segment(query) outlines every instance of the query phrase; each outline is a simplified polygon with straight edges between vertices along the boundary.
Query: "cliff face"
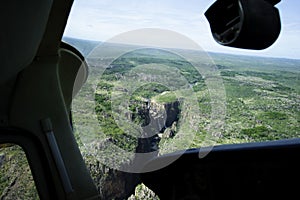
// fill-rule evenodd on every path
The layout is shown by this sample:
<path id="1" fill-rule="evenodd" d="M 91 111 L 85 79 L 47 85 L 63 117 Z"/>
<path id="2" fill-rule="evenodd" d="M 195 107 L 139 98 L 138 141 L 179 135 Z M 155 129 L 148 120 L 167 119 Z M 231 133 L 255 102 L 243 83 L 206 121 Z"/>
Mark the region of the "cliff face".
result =
<path id="1" fill-rule="evenodd" d="M 90 171 L 93 178 L 99 193 L 101 199 L 108 199 L 123 200 L 127 198 L 132 194 L 134 193 L 135 189 L 136 186 L 140 183 L 139 176 L 136 174 L 127 173 L 112 169 L 102 164 L 94 159 L 90 160 L 87 160 L 89 171 Z"/>
<path id="2" fill-rule="evenodd" d="M 166 120 L 165 127 L 170 127 L 174 124 L 173 123 L 178 121 L 179 119 L 180 110 L 179 108 L 180 104 L 179 101 L 174 101 L 176 102 L 172 102 L 170 103 L 164 104 L 164 108 L 166 113 L 166 118 L 167 116 Z"/>
<path id="3" fill-rule="evenodd" d="M 174 137 L 175 133 L 177 121 L 179 120 L 180 108 L 180 102 L 178 101 L 167 103 L 158 103 L 153 101 L 151 102 L 147 102 L 147 106 L 143 106 L 141 111 L 140 109 L 138 112 L 143 114 L 145 120 L 142 126 L 143 132 L 143 138 L 138 138 L 138 145 L 136 149 L 136 153 L 143 153 L 157 151 L 158 149 L 158 144 L 162 136 L 163 137 Z M 172 128 L 172 133 L 169 132 Z"/>
<path id="4" fill-rule="evenodd" d="M 138 138 L 138 144 L 136 148 L 136 153 L 145 153 L 157 151 L 161 137 L 173 137 L 176 133 L 176 127 L 180 112 L 180 102 L 178 101 L 167 103 L 159 103 L 151 101 L 140 102 L 140 105 L 136 105 L 136 109 L 132 113 L 128 115 L 133 121 L 137 119 L 141 122 L 142 129 L 144 134 L 142 138 Z M 135 188 L 139 185 L 138 189 L 140 194 L 148 194 L 144 197 L 140 197 L 137 199 L 148 199 L 149 192 L 145 187 L 139 186 L 140 182 L 138 174 L 127 173 L 111 169 L 94 160 L 89 160 L 89 167 L 102 199 L 125 199 L 134 193 Z M 152 194 L 151 199 L 156 199 L 155 194 Z M 93 147 L 96 147 L 100 145 L 94 144 Z M 93 151 L 98 152 L 94 148 L 90 153 Z"/>
<path id="5" fill-rule="evenodd" d="M 159 132 L 162 132 L 165 128 L 170 127 L 171 127 L 174 122 L 179 120 L 179 115 L 180 111 L 179 107 L 180 105 L 179 101 L 177 101 L 166 103 L 161 103 L 153 102 L 154 101 L 150 102 L 149 113 L 151 121 L 152 119 L 152 123 L 154 126 L 155 130 L 159 130 Z"/>

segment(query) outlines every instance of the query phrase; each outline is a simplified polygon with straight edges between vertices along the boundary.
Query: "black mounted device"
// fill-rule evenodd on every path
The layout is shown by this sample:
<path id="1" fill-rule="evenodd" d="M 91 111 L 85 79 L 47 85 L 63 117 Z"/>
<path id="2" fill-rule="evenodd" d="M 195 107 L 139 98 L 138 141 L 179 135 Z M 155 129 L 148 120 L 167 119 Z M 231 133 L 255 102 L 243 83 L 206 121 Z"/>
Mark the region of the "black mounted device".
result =
<path id="1" fill-rule="evenodd" d="M 205 15 L 210 24 L 212 34 L 215 40 L 221 45 L 245 49 L 261 50 L 270 47 L 277 39 L 280 33 L 281 27 L 280 17 L 278 9 L 274 6 L 281 1 L 279 0 L 217 0 L 205 13 Z"/>

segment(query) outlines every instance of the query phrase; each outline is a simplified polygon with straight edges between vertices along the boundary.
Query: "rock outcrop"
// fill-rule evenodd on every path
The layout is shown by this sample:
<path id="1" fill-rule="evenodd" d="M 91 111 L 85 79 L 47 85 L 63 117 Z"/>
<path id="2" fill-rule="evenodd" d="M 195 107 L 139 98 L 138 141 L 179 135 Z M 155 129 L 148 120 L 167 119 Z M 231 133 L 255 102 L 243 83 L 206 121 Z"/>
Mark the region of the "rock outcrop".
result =
<path id="1" fill-rule="evenodd" d="M 170 135 L 167 137 L 172 137 L 175 135 L 177 122 L 179 120 L 180 108 L 180 102 L 178 101 L 173 102 L 169 103 L 158 103 L 153 101 L 151 102 L 146 102 L 146 106 L 141 106 L 142 110 L 138 110 L 138 112 L 143 114 L 145 120 L 142 126 L 143 132 L 143 137 L 138 139 L 138 145 L 136 151 L 138 153 L 143 153 L 157 151 L 158 149 L 158 144 L 160 140 L 162 132 L 164 136 L 165 135 Z"/>

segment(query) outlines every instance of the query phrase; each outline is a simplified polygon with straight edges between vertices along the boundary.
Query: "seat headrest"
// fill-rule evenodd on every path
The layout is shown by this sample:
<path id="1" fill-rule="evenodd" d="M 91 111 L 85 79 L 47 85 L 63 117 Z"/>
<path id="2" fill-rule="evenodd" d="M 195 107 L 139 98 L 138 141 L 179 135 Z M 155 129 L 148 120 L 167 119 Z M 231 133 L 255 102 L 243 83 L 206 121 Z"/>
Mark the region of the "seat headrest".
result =
<path id="1" fill-rule="evenodd" d="M 1 26 L 0 37 L 0 56 L 1 60 L 0 69 L 0 84 L 8 80 L 30 64 L 34 58 L 44 34 L 48 19 L 52 4 L 52 0 L 28 0 L 24 1 L 16 0 L 11 0 L 7 1 L 2 1 L 0 9 L 0 22 Z"/>

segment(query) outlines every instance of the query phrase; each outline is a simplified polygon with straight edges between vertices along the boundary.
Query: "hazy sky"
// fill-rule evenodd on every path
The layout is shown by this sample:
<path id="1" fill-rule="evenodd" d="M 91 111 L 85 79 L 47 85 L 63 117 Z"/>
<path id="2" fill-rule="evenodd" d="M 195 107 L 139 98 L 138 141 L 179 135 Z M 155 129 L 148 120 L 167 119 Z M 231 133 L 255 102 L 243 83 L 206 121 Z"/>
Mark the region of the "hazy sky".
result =
<path id="1" fill-rule="evenodd" d="M 186 36 L 198 43 L 204 50 L 209 51 L 239 54 L 243 54 L 278 57 L 295 58 L 300 59 L 300 0 L 283 0 L 276 6 L 279 8 L 282 22 L 282 30 L 279 38 L 274 45 L 265 50 L 257 51 L 242 50 L 222 46 L 217 44 L 212 37 L 208 23 L 204 15 L 204 13 L 215 0 L 125 0 L 75 0 L 65 32 L 65 36 L 91 40 L 104 41 L 108 40 L 114 36 L 132 30 L 144 28 L 157 28 L 166 29 L 177 32 Z"/>

